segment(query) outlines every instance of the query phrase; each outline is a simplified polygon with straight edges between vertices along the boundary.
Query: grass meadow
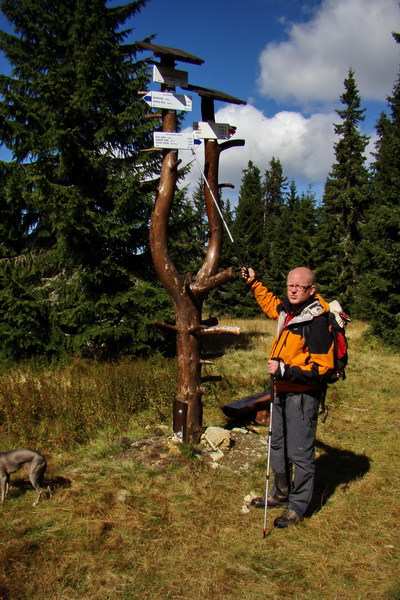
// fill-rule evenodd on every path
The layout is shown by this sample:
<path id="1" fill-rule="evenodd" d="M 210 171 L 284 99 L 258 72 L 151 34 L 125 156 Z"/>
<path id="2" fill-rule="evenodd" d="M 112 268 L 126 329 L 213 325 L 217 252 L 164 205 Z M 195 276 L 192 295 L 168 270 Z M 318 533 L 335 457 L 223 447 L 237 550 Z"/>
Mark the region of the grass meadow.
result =
<path id="1" fill-rule="evenodd" d="M 241 512 L 244 497 L 251 489 L 262 495 L 265 485 L 266 457 L 240 472 L 210 468 L 188 451 L 178 452 L 159 470 L 123 454 L 123 445 L 142 438 L 159 425 L 171 427 L 172 404 L 176 387 L 176 362 L 161 357 L 115 363 L 94 363 L 78 359 L 51 366 L 33 362 L 0 369 L 0 451 L 22 446 L 40 450 L 48 460 L 46 477 L 54 493 L 33 509 L 34 494 L 23 470 L 12 476 L 9 496 L 0 511 L 2 516 L 0 546 L 0 599 L 11 600 L 400 600 L 399 537 L 400 500 L 398 424 L 400 389 L 400 354 L 365 336 L 366 324 L 353 321 L 348 327 L 350 358 L 346 380 L 329 388 L 329 418 L 318 426 L 316 501 L 311 516 L 298 525 L 282 531 L 272 528 L 273 515 L 268 515 L 268 535 L 263 538 L 263 511 Z M 218 360 L 204 367 L 203 374 L 222 375 L 222 382 L 207 384 L 208 393 L 204 398 L 204 425 L 228 426 L 221 405 L 267 388 L 266 354 L 275 324 L 265 319 L 246 320 L 228 320 L 221 324 L 240 326 L 242 333 Z"/>

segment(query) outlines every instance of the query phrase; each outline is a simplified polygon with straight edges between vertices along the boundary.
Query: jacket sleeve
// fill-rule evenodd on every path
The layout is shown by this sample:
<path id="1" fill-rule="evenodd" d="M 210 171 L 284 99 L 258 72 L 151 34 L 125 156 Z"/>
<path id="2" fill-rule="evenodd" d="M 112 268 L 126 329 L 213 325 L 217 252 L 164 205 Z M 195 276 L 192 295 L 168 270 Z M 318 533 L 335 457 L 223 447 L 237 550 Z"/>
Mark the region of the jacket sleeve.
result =
<path id="1" fill-rule="evenodd" d="M 281 300 L 278 298 L 264 286 L 261 282 L 254 278 L 249 282 L 251 290 L 261 309 L 267 314 L 269 318 L 277 320 L 279 315 L 278 306 L 281 305 Z"/>

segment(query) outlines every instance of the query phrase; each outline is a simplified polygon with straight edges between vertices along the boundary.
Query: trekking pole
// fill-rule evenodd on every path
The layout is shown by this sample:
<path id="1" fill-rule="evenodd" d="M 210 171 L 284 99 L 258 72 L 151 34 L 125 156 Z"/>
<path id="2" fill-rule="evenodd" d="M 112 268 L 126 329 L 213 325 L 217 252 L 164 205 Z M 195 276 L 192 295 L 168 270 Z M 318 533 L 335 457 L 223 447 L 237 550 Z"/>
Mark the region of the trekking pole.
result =
<path id="1" fill-rule="evenodd" d="M 210 193 L 216 207 L 221 218 L 223 224 L 227 232 L 238 260 L 241 267 L 247 268 L 242 257 L 235 241 L 224 218 L 220 207 L 213 193 L 198 159 L 198 158 L 193 149 L 192 148 L 192 153 L 195 159 L 201 174 Z"/>
<path id="2" fill-rule="evenodd" d="M 266 477 L 265 502 L 264 511 L 263 534 L 263 538 L 267 537 L 266 536 L 267 511 L 268 503 L 269 483 L 270 469 L 270 462 L 271 446 L 272 428 L 273 416 L 274 394 L 274 386 L 275 382 L 272 374 L 270 380 L 271 391 L 270 410 L 270 414 L 268 436 L 267 464 Z"/>

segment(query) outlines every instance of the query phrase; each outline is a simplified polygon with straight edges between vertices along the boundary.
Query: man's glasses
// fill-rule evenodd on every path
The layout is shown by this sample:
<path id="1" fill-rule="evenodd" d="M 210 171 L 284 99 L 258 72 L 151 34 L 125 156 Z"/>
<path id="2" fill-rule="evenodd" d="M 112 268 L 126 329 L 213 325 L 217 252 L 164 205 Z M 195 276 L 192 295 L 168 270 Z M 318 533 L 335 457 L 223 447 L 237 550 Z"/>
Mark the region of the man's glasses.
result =
<path id="1" fill-rule="evenodd" d="M 308 290 L 308 289 L 312 287 L 311 285 L 306 286 L 300 285 L 286 285 L 287 289 L 291 291 L 299 291 L 304 292 Z"/>

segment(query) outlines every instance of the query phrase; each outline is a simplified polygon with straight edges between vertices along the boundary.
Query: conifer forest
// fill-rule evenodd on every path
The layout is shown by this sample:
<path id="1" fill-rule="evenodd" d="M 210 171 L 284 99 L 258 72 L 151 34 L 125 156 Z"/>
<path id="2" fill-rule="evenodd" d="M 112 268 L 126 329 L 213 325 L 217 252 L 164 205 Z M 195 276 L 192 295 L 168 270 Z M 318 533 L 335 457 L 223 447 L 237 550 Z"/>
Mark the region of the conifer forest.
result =
<path id="1" fill-rule="evenodd" d="M 154 327 L 154 322 L 174 323 L 173 303 L 155 275 L 149 245 L 149 226 L 155 191 L 142 183 L 160 176 L 161 152 L 143 152 L 153 146 L 153 133 L 160 125 L 156 119 L 145 118 L 151 110 L 139 96 L 151 79 L 151 69 L 140 48 L 128 41 L 123 25 L 144 8 L 148 0 L 137 0 L 116 8 L 108 8 L 105 0 L 81 2 L 37 0 L 0 0 L 1 9 L 16 33 L 0 32 L 0 47 L 11 66 L 11 74 L 0 74 L 0 144 L 11 152 L 11 160 L 0 162 L 0 359 L 13 361 L 38 356 L 57 359 L 66 353 L 98 358 L 145 355 L 156 349 L 173 352 L 173 338 L 167 329 Z M 384 112 L 376 124 L 377 140 L 373 163 L 367 166 L 365 152 L 369 139 L 360 133 L 365 111 L 357 84 L 357 74 L 349 67 L 336 113 L 334 159 L 320 202 L 311 190 L 299 193 L 295 183 L 285 177 L 285 166 L 277 155 L 267 164 L 248 163 L 242 174 L 237 206 L 233 208 L 222 193 L 221 208 L 246 263 L 273 289 L 283 294 L 287 271 L 301 264 L 316 271 L 319 292 L 328 300 L 338 299 L 351 317 L 369 322 L 369 332 L 391 346 L 400 346 L 400 79 L 395 81 Z M 193 194 L 178 184 L 169 223 L 169 251 L 180 273 L 195 273 L 201 266 L 208 240 L 208 224 L 204 206 L 204 183 L 200 178 Z M 203 308 L 211 316 L 251 317 L 260 313 L 253 298 L 244 292 L 238 261 L 225 231 L 220 268 L 237 267 L 236 280 L 212 291 Z M 400 43 L 400 33 L 392 33 L 396 41 Z"/>

